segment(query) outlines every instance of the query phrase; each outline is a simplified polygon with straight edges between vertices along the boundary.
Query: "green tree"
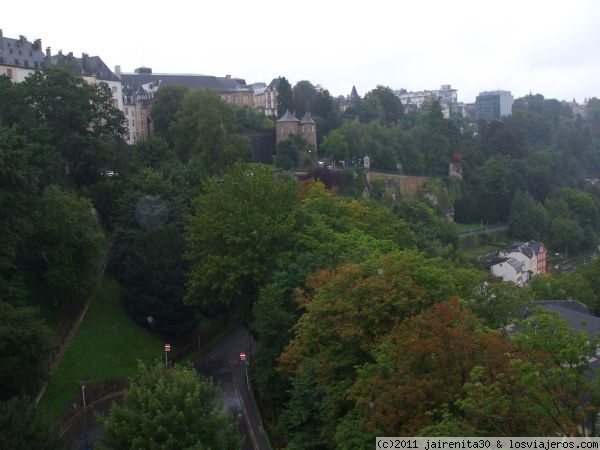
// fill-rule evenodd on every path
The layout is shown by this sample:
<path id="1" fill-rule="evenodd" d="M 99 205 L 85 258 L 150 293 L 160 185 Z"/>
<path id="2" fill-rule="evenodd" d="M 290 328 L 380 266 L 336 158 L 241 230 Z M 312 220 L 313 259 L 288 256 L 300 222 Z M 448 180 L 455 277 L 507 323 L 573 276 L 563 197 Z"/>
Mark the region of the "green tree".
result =
<path id="1" fill-rule="evenodd" d="M 383 119 L 386 124 L 391 125 L 399 123 L 403 117 L 404 111 L 400 100 L 389 87 L 377 86 L 376 88 L 368 92 L 365 96 L 365 100 L 368 104 L 370 98 L 376 98 L 384 113 Z"/>
<path id="2" fill-rule="evenodd" d="M 326 137 L 321 145 L 321 152 L 323 151 L 335 161 L 347 160 L 349 154 L 349 150 L 347 142 L 342 132 L 338 130 L 335 130 L 330 133 Z"/>
<path id="3" fill-rule="evenodd" d="M 261 165 L 236 164 L 224 174 L 223 179 L 211 179 L 205 185 L 202 193 L 194 202 L 194 213 L 189 217 L 187 233 L 189 248 L 187 256 L 191 263 L 190 279 L 186 302 L 190 304 L 200 304 L 204 309 L 212 310 L 227 307 L 249 312 L 260 287 L 270 280 L 279 255 L 289 250 L 293 242 L 294 224 L 292 215 L 296 194 L 296 185 L 290 181 L 280 181 L 274 176 L 271 168 Z"/>
<path id="4" fill-rule="evenodd" d="M 575 220 L 563 217 L 558 217 L 551 221 L 550 234 L 551 238 L 550 245 L 553 248 L 563 250 L 567 255 L 569 251 L 574 252 L 578 251 L 584 239 L 584 235 L 583 231 L 579 225 Z"/>
<path id="5" fill-rule="evenodd" d="M 112 105 L 112 93 L 105 83 L 91 84 L 79 77 L 75 77 L 63 68 L 51 68 L 36 72 L 18 85 L 24 104 L 32 110 L 33 122 L 20 120 L 22 126 L 28 127 L 27 134 L 44 151 L 36 152 L 38 165 L 43 171 L 43 181 L 59 181 L 65 178 L 65 174 L 78 185 L 93 183 L 99 179 L 103 169 L 112 168 L 116 160 L 117 149 L 124 144 L 123 138 L 125 130 L 123 113 Z"/>
<path id="6" fill-rule="evenodd" d="M 294 107 L 294 104 L 292 88 L 288 80 L 284 77 L 279 77 L 279 83 L 277 86 L 277 113 L 278 117 L 283 116 L 287 110 L 293 111 Z"/>
<path id="7" fill-rule="evenodd" d="M 250 157 L 250 145 L 248 140 L 236 134 L 235 127 L 234 113 L 230 106 L 223 102 L 216 92 L 202 91 L 196 91 L 185 94 L 171 127 L 175 149 L 183 163 L 193 159 L 198 159 L 207 175 L 218 174 L 228 166 L 238 161 L 247 161 Z"/>
<path id="8" fill-rule="evenodd" d="M 50 186 L 44 190 L 39 209 L 36 215 L 36 227 L 32 242 L 34 253 L 31 257 L 38 265 L 55 301 L 70 301 L 75 296 L 88 294 L 94 283 L 98 267 L 103 257 L 106 240 L 90 201 L 80 197 L 74 193 L 55 186 Z"/>
<path id="9" fill-rule="evenodd" d="M 484 282 L 476 287 L 471 295 L 467 299 L 467 306 L 484 321 L 487 326 L 494 329 L 498 329 L 511 323 L 516 318 L 520 316 L 526 305 L 527 295 L 519 288 L 512 284 L 499 282 Z"/>
<path id="10" fill-rule="evenodd" d="M 509 217 L 509 232 L 513 237 L 526 240 L 534 239 L 539 241 L 545 235 L 548 224 L 548 219 L 546 211 L 543 205 L 536 203 L 527 191 L 518 190 L 515 194 L 511 207 L 511 211 Z"/>
<path id="11" fill-rule="evenodd" d="M 0 287 L 8 269 L 14 268 L 17 251 L 24 242 L 26 237 L 34 227 L 32 218 L 37 194 L 37 182 L 39 173 L 31 163 L 31 149 L 24 138 L 18 135 L 14 128 L 6 128 L 0 124 Z"/>
<path id="12" fill-rule="evenodd" d="M 180 230 L 174 225 L 167 225 L 154 229 L 136 231 L 119 246 L 119 253 L 116 257 L 116 276 L 123 289 L 123 301 L 130 315 L 141 325 L 167 336 L 179 338 L 187 335 L 197 323 L 194 312 L 182 302 L 185 292 L 185 265 L 182 259 L 186 241 Z M 148 317 L 152 317 L 152 323 L 148 322 Z"/>
<path id="13" fill-rule="evenodd" d="M 211 381 L 203 379 L 191 368 L 178 367 L 166 368 L 161 364 L 148 368 L 140 363 L 137 377 L 131 381 L 131 386 L 126 394 L 122 405 L 113 405 L 107 416 L 99 418 L 103 433 L 97 445 L 101 449 L 190 449 L 207 448 L 231 450 L 240 448 L 241 442 L 232 418 L 224 411 L 215 386 Z"/>
<path id="14" fill-rule="evenodd" d="M 277 153 L 274 158 L 274 165 L 285 170 L 290 170 L 294 168 L 303 167 L 307 164 L 308 154 L 308 144 L 304 139 L 292 133 L 287 139 L 279 143 L 277 150 Z"/>
<path id="15" fill-rule="evenodd" d="M 569 436 L 577 436 L 581 433 L 580 426 L 591 417 L 595 419 L 600 409 L 600 400 L 598 386 L 597 370 L 592 369 L 590 362 L 596 354 L 600 338 L 589 336 L 586 332 L 574 330 L 570 324 L 555 313 L 539 308 L 519 325 L 518 332 L 515 338 L 515 343 L 527 357 L 520 368 L 524 384 L 533 390 L 533 402 L 544 411 L 546 419 L 554 425 L 555 432 Z"/>
<path id="16" fill-rule="evenodd" d="M 12 305 L 4 301 L 0 301 L 0 375 L 2 382 L 0 389 L 0 399 L 8 399 L 12 397 L 30 393 L 36 388 L 38 383 L 46 377 L 45 359 L 51 348 L 51 332 L 36 310 L 32 308 Z"/>
<path id="17" fill-rule="evenodd" d="M 29 398 L 25 397 L 17 398 L 15 397 L 7 401 L 0 401 L 0 447 L 13 450 L 28 450 L 33 449 L 58 450 L 64 448 L 59 439 L 58 432 L 55 428 L 44 423 L 41 419 L 33 403 Z"/>
<path id="18" fill-rule="evenodd" d="M 174 164 L 178 161 L 176 153 L 170 148 L 166 140 L 158 137 L 150 137 L 144 140 L 136 142 L 133 149 L 133 153 L 132 162 L 135 169 L 140 169 L 144 167 L 148 167 L 159 170 L 163 164 Z"/>
<path id="19" fill-rule="evenodd" d="M 170 128 L 180 107 L 184 96 L 188 91 L 187 87 L 174 85 L 172 86 L 165 86 L 158 90 L 152 103 L 151 116 L 153 122 L 155 135 L 164 139 L 172 146 L 173 142 Z"/>
<path id="20" fill-rule="evenodd" d="M 488 159 L 485 164 L 476 170 L 474 183 L 476 188 L 477 201 L 484 220 L 491 222 L 502 221 L 507 219 L 509 215 L 512 202 L 513 193 L 518 187 L 513 176 L 511 161 L 507 157 L 495 156 Z"/>

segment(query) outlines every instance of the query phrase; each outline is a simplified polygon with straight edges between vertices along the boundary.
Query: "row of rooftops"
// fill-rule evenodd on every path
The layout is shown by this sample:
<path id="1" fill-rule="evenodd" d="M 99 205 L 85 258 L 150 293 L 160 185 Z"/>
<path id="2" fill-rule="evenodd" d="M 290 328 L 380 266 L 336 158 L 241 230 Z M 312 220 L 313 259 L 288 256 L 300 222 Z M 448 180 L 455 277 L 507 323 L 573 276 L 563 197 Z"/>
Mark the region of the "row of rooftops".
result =
<path id="1" fill-rule="evenodd" d="M 296 118 L 294 114 L 290 113 L 290 111 L 286 110 L 285 114 L 279 119 L 277 121 L 278 123 L 293 122 L 300 122 L 300 124 L 315 124 L 315 122 L 312 118 L 311 114 L 307 111 L 304 115 L 300 120 Z"/>
<path id="2" fill-rule="evenodd" d="M 279 78 L 273 79 L 267 86 L 265 82 L 248 85 L 244 79 L 229 76 L 219 77 L 204 75 L 178 74 L 153 74 L 151 68 L 143 67 L 136 69 L 134 73 L 121 73 L 119 66 L 116 67 L 114 72 L 97 56 L 93 56 L 83 53 L 81 58 L 75 57 L 72 52 L 65 55 L 61 50 L 56 55 L 52 55 L 49 47 L 43 53 L 41 40 L 37 39 L 33 42 L 28 41 L 25 36 L 21 36 L 17 39 L 5 38 L 0 28 L 0 64 L 7 66 L 38 69 L 48 66 L 61 65 L 71 65 L 73 75 L 93 77 L 99 80 L 108 81 L 122 82 L 125 95 L 133 95 L 139 90 L 140 86 L 152 83 L 162 86 L 175 85 L 181 85 L 193 90 L 201 89 L 218 91 L 222 93 L 247 92 L 255 93 L 276 89 L 279 83 Z"/>

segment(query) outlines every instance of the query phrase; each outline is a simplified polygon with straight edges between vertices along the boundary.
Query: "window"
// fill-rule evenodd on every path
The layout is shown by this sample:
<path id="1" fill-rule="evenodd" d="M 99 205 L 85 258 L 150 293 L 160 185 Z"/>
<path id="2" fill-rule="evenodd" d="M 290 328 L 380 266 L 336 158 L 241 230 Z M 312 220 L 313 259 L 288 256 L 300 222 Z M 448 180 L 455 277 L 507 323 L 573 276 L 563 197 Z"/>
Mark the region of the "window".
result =
<path id="1" fill-rule="evenodd" d="M 13 73 L 12 74 L 12 69 L 8 68 L 6 71 L 6 73 L 9 79 L 12 79 Z"/>

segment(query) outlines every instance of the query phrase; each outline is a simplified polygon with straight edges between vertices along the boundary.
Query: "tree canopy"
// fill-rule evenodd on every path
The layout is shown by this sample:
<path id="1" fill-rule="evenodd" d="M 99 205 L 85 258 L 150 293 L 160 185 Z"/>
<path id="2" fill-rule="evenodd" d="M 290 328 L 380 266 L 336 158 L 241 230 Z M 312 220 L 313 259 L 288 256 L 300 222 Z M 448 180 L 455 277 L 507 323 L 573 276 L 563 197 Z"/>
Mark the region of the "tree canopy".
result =
<path id="1" fill-rule="evenodd" d="M 234 450 L 239 448 L 241 440 L 236 430 L 233 419 L 224 411 L 215 386 L 211 381 L 201 378 L 193 369 L 181 367 L 166 368 L 161 364 L 147 368 L 140 362 L 137 375 L 126 394 L 122 405 L 113 405 L 108 415 L 99 419 L 103 432 L 97 447 L 103 449 L 127 448 L 132 449 L 178 449 L 217 448 L 227 450 Z"/>

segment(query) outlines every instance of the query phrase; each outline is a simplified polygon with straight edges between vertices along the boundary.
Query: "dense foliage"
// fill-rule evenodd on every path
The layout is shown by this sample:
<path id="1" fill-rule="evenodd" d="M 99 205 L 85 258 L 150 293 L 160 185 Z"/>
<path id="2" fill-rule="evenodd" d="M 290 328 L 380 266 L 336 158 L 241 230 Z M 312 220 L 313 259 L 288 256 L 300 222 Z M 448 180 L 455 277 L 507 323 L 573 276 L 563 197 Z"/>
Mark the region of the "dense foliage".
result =
<path id="1" fill-rule="evenodd" d="M 103 434 L 96 448 L 107 449 L 127 448 L 132 449 L 187 449 L 210 448 L 228 450 L 239 449 L 240 441 L 233 420 L 223 409 L 216 386 L 210 381 L 203 379 L 192 369 L 180 367 L 166 368 L 161 364 L 148 368 L 140 363 L 137 377 L 131 381 L 131 386 L 126 394 L 122 405 L 113 405 L 108 415 L 101 419 Z"/>
<path id="2" fill-rule="evenodd" d="M 439 103 L 427 104 L 422 111 L 406 111 L 391 89 L 379 85 L 341 114 L 328 91 L 303 79 L 293 86 L 279 78 L 279 112 L 311 113 L 317 124 L 320 166 L 305 157 L 306 144 L 294 136 L 276 148 L 275 165 L 286 170 L 309 169 L 301 181 L 251 161 L 250 133 L 272 132 L 274 122 L 260 113 L 224 103 L 216 93 L 172 87 L 159 90 L 151 113 L 157 134 L 124 150 L 122 115 L 112 107 L 107 86 L 88 84 L 59 69 L 40 72 L 18 85 L 0 77 L 0 276 L 2 400 L 31 393 L 45 375 L 43 355 L 50 350 L 50 331 L 31 304 L 59 313 L 88 296 L 104 260 L 121 285 L 126 311 L 140 324 L 167 337 L 184 340 L 192 337 L 200 316 L 224 312 L 249 324 L 258 342 L 250 370 L 273 437 L 288 449 L 369 447 L 376 435 L 491 435 L 572 434 L 600 408 L 589 361 L 598 344 L 544 311 L 535 311 L 507 334 L 503 327 L 520 319 L 530 298 L 546 299 L 575 297 L 599 312 L 598 261 L 567 275 L 537 277 L 526 291 L 498 282 L 481 270 L 459 262 L 457 229 L 447 218 L 480 223 L 508 222 L 511 239 L 544 241 L 552 253 L 585 252 L 600 242 L 600 190 L 592 183 L 600 171 L 600 101 L 591 99 L 585 117 L 574 116 L 565 104 L 533 94 L 515 101 L 512 117 L 479 125 L 458 117 L 444 118 Z M 140 368 L 140 372 L 123 404 L 103 420 L 105 448 L 234 448 L 239 445 L 230 420 L 221 412 L 214 386 L 187 369 Z M 12 444 L 15 430 L 52 443 L 52 435 L 39 426 L 27 400 L 0 404 L 0 416 L 10 429 L 3 438 Z M 418 194 L 408 195 L 361 169 L 367 155 L 373 169 L 421 176 Z M 11 424 L 8 413 L 19 410 L 27 420 Z M 450 163 L 464 178 L 448 180 Z"/>

